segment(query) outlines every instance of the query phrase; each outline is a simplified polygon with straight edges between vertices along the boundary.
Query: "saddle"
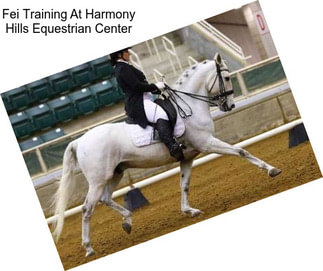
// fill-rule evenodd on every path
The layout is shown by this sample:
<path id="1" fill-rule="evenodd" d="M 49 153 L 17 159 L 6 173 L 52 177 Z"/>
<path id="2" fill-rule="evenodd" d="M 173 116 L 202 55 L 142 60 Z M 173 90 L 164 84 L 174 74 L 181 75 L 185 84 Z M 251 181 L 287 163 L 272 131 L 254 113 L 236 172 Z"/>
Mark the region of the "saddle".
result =
<path id="1" fill-rule="evenodd" d="M 154 123 L 150 123 L 145 129 L 139 126 L 137 122 L 129 117 L 125 119 L 126 125 L 126 129 L 128 133 L 132 139 L 133 143 L 138 147 L 149 145 L 155 143 L 160 142 L 159 136 L 157 131 Z M 169 99 L 165 98 L 166 99 L 158 99 L 154 102 L 162 107 L 166 113 L 172 127 L 174 136 L 178 138 L 184 134 L 185 130 L 184 123 L 181 118 L 177 119 L 177 113 L 175 108 Z"/>

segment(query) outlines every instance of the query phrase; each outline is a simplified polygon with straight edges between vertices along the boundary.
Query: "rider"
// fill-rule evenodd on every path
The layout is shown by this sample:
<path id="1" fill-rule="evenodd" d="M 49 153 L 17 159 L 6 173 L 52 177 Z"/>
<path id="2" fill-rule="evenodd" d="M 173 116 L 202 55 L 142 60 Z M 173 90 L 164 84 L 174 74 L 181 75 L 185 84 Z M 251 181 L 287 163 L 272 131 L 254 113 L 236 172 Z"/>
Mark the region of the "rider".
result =
<path id="1" fill-rule="evenodd" d="M 129 47 L 110 54 L 111 61 L 115 68 L 115 75 L 118 83 L 125 95 L 125 109 L 127 116 L 131 118 L 143 128 L 144 128 L 152 122 L 157 130 L 161 141 L 166 145 L 169 150 L 171 155 L 179 161 L 184 159 L 182 148 L 180 144 L 173 138 L 173 130 L 171 126 L 167 115 L 164 110 L 160 106 L 153 102 L 153 94 L 160 94 L 161 90 L 165 88 L 165 85 L 162 81 L 155 84 L 149 84 L 146 79 L 145 75 L 139 70 L 129 63 L 130 57 Z"/>

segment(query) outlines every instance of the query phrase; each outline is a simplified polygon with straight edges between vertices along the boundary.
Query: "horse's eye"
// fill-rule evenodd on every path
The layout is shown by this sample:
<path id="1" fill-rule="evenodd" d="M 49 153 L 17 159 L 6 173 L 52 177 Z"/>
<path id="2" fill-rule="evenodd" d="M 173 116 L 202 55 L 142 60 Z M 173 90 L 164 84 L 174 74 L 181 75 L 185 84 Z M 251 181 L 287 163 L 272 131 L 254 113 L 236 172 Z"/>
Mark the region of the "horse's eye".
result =
<path id="1" fill-rule="evenodd" d="M 229 75 L 228 77 L 225 77 L 226 82 L 227 81 L 231 80 L 230 79 Z"/>

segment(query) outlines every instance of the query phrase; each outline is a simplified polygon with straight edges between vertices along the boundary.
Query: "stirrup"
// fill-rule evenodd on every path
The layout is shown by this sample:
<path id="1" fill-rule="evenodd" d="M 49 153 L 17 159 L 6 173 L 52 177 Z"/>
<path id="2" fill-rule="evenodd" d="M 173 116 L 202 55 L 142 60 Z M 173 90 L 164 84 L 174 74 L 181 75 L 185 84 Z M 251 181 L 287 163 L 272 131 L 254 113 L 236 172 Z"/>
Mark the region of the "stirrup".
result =
<path id="1" fill-rule="evenodd" d="M 187 149 L 187 146 L 185 144 L 181 143 L 179 143 L 180 148 L 183 150 Z"/>
<path id="2" fill-rule="evenodd" d="M 178 161 L 184 160 L 185 158 L 183 154 L 182 148 L 180 144 L 176 143 L 172 145 L 169 151 L 170 151 L 171 156 L 175 158 Z"/>

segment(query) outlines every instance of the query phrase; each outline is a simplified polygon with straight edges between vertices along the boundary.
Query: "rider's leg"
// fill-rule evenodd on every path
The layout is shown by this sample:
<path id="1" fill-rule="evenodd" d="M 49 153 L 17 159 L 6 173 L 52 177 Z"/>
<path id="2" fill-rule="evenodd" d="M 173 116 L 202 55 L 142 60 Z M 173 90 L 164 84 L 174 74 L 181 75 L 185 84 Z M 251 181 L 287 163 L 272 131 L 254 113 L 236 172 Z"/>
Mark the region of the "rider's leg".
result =
<path id="1" fill-rule="evenodd" d="M 144 108 L 146 116 L 148 121 L 152 123 L 156 123 L 158 119 L 163 119 L 167 121 L 168 121 L 168 117 L 166 113 L 161 106 L 158 105 L 152 101 L 148 99 L 144 99 Z"/>
<path id="2" fill-rule="evenodd" d="M 144 99 L 144 107 L 146 116 L 149 122 L 156 124 L 156 128 L 159 134 L 160 140 L 166 145 L 169 150 L 171 155 L 179 161 L 184 159 L 183 152 L 181 147 L 178 142 L 174 139 L 173 134 L 173 130 L 168 119 L 166 112 L 160 106 L 148 99 Z"/>

